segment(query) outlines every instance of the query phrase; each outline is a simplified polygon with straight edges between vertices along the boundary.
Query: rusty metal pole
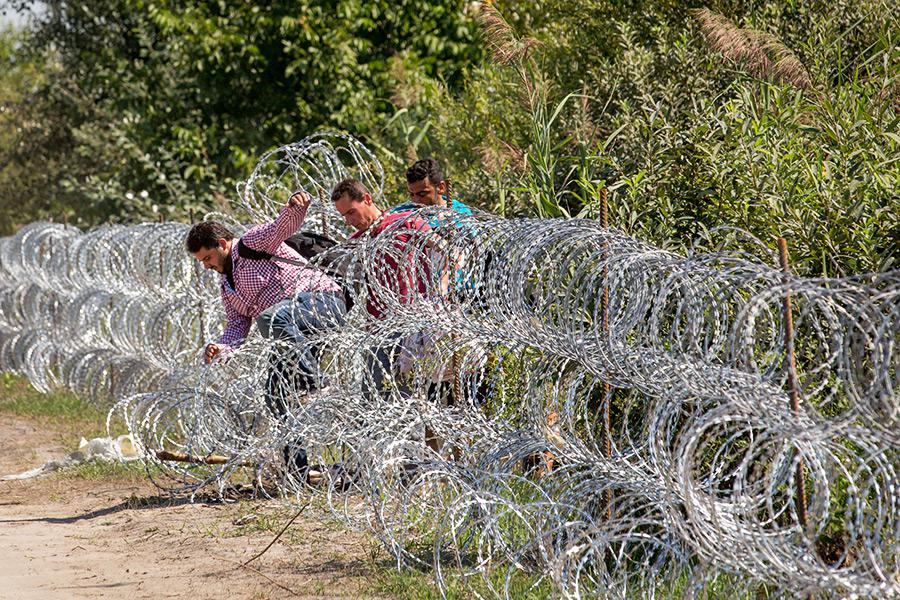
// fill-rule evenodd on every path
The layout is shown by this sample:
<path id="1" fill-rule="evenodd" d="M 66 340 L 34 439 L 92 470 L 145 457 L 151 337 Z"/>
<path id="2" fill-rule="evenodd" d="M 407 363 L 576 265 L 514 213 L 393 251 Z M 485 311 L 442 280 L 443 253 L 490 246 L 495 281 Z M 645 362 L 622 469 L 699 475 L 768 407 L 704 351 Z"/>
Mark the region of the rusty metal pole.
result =
<path id="1" fill-rule="evenodd" d="M 451 332 L 451 342 L 453 346 L 453 353 L 451 356 L 452 386 L 452 394 L 457 403 L 462 401 L 462 390 L 460 370 L 460 364 L 461 360 L 459 351 L 455 348 L 456 338 L 455 332 Z M 453 262 L 448 254 L 446 257 L 446 264 L 448 280 L 448 300 L 451 304 L 455 300 L 453 292 L 453 288 L 455 281 L 455 271 Z M 445 182 L 446 186 L 445 191 L 447 199 L 447 207 L 452 207 L 452 191 L 453 187 L 452 180 L 446 178 Z"/>
<path id="2" fill-rule="evenodd" d="M 800 409 L 800 395 L 795 354 L 791 291 L 789 286 L 783 299 L 783 309 L 786 356 L 786 366 L 790 399 L 790 408 L 795 415 L 799 415 Z M 802 459 L 798 459 L 795 476 L 795 492 L 798 517 L 801 525 L 805 527 L 807 523 L 807 512 L 805 486 L 805 468 Z M 787 284 L 790 271 L 787 241 L 779 236 L 777 240 L 781 270 L 786 275 L 785 281 Z"/>
<path id="3" fill-rule="evenodd" d="M 611 444 L 611 426 L 610 419 L 611 385 L 605 380 L 602 385 L 603 391 L 603 401 L 601 405 L 601 435 L 602 451 L 605 458 L 610 459 L 612 451 Z M 603 283 L 601 299 L 601 323 L 604 336 L 608 342 L 609 334 L 609 299 L 608 274 L 609 242 L 604 239 L 602 246 L 603 250 L 601 256 L 603 263 L 602 273 Z M 605 232 L 609 230 L 608 197 L 608 191 L 605 186 L 600 192 L 600 213 L 601 226 Z M 612 517 L 612 497 L 611 490 L 606 489 L 603 501 L 608 518 Z"/>

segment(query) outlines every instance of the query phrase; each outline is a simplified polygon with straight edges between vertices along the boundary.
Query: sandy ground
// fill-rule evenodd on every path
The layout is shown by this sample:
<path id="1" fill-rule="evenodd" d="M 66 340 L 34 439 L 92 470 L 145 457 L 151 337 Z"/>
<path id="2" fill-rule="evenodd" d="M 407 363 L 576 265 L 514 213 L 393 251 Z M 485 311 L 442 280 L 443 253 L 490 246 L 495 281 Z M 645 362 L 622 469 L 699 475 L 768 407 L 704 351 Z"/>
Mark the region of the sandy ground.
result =
<path id="1" fill-rule="evenodd" d="M 0 598 L 13 600 L 87 598 L 126 598 L 257 599 L 307 597 L 371 597 L 371 540 L 314 516 L 299 518 L 279 541 L 247 568 L 239 565 L 262 550 L 275 537 L 272 532 L 240 526 L 236 520 L 249 514 L 283 523 L 290 517 L 283 506 L 274 501 L 244 501 L 238 504 L 190 503 L 165 497 L 148 481 L 133 479 L 119 482 L 108 479 L 98 481 L 51 475 L 24 481 L 0 481 Z M 5 416 L 0 417 L 0 474 L 20 472 L 75 449 L 60 447 L 57 434 L 43 430 L 28 420 Z"/>

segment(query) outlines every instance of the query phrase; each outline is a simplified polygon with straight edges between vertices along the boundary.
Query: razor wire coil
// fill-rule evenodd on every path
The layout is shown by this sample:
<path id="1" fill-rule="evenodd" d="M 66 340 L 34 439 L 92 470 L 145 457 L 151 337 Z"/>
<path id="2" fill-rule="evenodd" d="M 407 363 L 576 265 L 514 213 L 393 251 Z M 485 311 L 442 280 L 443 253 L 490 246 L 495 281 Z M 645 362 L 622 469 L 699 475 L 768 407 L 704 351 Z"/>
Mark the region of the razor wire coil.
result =
<path id="1" fill-rule="evenodd" d="M 173 223 L 102 227 L 85 233 L 58 224 L 33 223 L 0 243 L 0 364 L 44 390 L 60 384 L 100 403 L 112 397 L 141 447 L 228 457 L 224 465 L 160 463 L 160 484 L 182 492 L 223 486 L 247 474 L 274 480 L 285 499 L 321 494 L 335 516 L 376 533 L 400 563 L 432 566 L 439 585 L 452 565 L 498 597 L 507 597 L 521 571 L 565 597 L 697 596 L 710 589 L 744 594 L 900 597 L 900 393 L 900 271 L 837 279 L 800 278 L 745 253 L 696 249 L 682 257 L 587 220 L 502 219 L 479 211 L 469 217 L 430 207 L 407 217 L 431 223 L 399 246 L 390 232 L 338 246 L 339 259 L 352 263 L 357 301 L 344 326 L 313 332 L 322 371 L 317 393 L 283 390 L 288 412 L 278 417 L 268 408 L 264 392 L 270 356 L 292 351 L 255 334 L 225 363 L 202 367 L 199 352 L 223 321 L 215 277 L 198 270 L 182 247 L 187 226 Z M 308 226 L 343 231 L 327 195 L 338 180 L 355 173 L 383 199 L 383 172 L 372 154 L 348 135 L 317 135 L 267 154 L 239 190 L 253 221 L 270 220 L 294 189 L 315 190 Z M 300 440 L 314 463 L 343 465 L 325 472 L 326 485 L 314 490 L 285 469 L 282 451 Z M 789 406 L 783 298 L 792 294 L 801 408 L 796 414 Z M 387 348 L 392 360 L 382 393 L 365 393 L 372 354 Z M 611 457 L 604 453 L 599 410 L 607 402 L 612 412 Z M 805 467 L 807 516 L 801 520 L 794 490 L 800 461 Z M 396 271 L 425 288 L 410 296 L 395 285 Z M 386 316 L 375 320 L 365 310 L 367 300 L 377 302 Z M 608 327 L 599 296 L 609 290 Z M 425 445 L 426 435 L 442 442 L 440 452 Z M 444 403 L 451 389 L 459 392 L 452 407 Z M 384 264 L 401 265 L 385 276 Z"/>

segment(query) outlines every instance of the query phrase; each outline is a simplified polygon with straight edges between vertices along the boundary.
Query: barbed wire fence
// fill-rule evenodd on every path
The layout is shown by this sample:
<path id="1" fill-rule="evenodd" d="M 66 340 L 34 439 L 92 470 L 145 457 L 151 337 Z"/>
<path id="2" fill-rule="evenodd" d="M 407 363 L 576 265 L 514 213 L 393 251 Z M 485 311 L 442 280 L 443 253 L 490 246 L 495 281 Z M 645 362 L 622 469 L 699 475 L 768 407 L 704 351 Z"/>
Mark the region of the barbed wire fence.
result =
<path id="1" fill-rule="evenodd" d="M 900 559 L 900 394 L 900 271 L 829 280 L 796 277 L 764 243 L 693 249 L 685 256 L 667 252 L 591 220 L 502 219 L 479 211 L 469 217 L 430 207 L 411 216 L 428 222 L 401 248 L 389 233 L 337 246 L 336 255 L 362 285 L 344 326 L 315 332 L 321 350 L 319 392 L 305 395 L 285 378 L 287 414 L 275 417 L 265 405 L 269 353 L 290 351 L 255 334 L 225 363 L 202 366 L 201 351 L 223 322 L 215 277 L 198 269 L 182 245 L 189 226 L 175 223 L 102 227 L 85 233 L 61 224 L 35 223 L 0 241 L 0 364 L 45 390 L 59 384 L 122 413 L 134 437 L 159 469 L 157 484 L 178 492 L 219 489 L 248 475 L 277 483 L 278 495 L 297 504 L 316 494 L 348 525 L 373 531 L 402 565 L 431 567 L 442 587 L 449 569 L 475 582 L 479 594 L 507 598 L 521 579 L 565 597 L 736 596 L 899 597 Z M 239 192 L 255 221 L 269 221 L 295 188 L 316 192 L 307 225 L 340 237 L 345 230 L 326 195 L 338 180 L 356 174 L 381 198 L 384 174 L 371 153 L 349 136 L 321 134 L 267 154 Z M 302 440 L 313 464 L 342 466 L 324 470 L 325 484 L 313 488 L 286 468 L 281 449 Z M 411 299 L 379 271 L 389 259 L 426 288 Z M 379 393 L 371 393 L 378 356 L 390 358 Z M 365 309 L 367 301 L 382 306 L 385 317 L 375 321 Z M 187 458 L 190 463 L 158 460 L 159 449 Z"/>

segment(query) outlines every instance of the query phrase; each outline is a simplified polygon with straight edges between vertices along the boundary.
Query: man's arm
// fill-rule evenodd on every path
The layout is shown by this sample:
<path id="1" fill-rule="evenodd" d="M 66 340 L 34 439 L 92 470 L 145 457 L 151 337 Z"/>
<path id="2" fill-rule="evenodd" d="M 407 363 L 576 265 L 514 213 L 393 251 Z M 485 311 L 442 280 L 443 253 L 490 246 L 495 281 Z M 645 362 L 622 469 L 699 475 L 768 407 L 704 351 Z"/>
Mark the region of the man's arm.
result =
<path id="1" fill-rule="evenodd" d="M 237 312 L 228 302 L 224 303 L 227 321 L 226 328 L 216 343 L 211 343 L 206 346 L 204 359 L 208 363 L 217 357 L 223 359 L 235 349 L 241 345 L 246 338 L 250 330 L 252 322 L 250 318 Z"/>
<path id="2" fill-rule="evenodd" d="M 252 249 L 273 254 L 282 242 L 297 231 L 304 222 L 311 199 L 309 194 L 301 191 L 293 194 L 276 219 L 271 223 L 253 228 L 241 238 L 244 244 Z"/>

